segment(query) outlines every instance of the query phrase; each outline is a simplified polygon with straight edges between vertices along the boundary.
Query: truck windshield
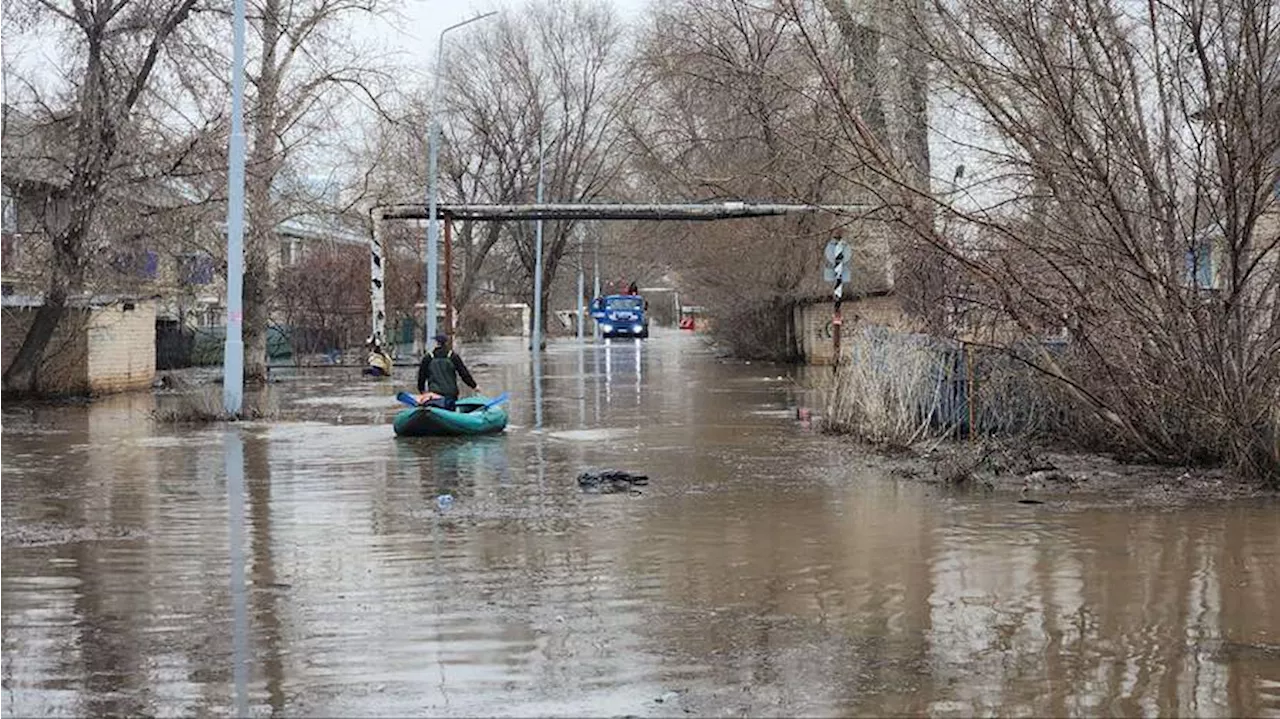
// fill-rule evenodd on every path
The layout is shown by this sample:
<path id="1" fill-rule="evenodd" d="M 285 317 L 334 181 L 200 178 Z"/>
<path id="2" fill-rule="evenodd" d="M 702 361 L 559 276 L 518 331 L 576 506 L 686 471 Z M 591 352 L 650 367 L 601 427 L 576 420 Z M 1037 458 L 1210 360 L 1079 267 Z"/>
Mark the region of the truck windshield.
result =
<path id="1" fill-rule="evenodd" d="M 635 298 L 620 298 L 618 299 L 609 299 L 606 303 L 608 308 L 612 310 L 639 310 L 642 306 L 642 300 Z"/>

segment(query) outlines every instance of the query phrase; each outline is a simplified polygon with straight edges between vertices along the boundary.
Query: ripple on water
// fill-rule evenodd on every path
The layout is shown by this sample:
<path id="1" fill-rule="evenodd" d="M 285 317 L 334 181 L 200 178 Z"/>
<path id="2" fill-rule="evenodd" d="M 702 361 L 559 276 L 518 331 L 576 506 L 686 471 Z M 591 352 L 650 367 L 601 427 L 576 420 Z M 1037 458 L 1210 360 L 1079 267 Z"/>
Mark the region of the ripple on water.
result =
<path id="1" fill-rule="evenodd" d="M 574 442 L 601 442 L 626 438 L 631 439 L 637 436 L 637 430 L 630 428 L 602 428 L 598 429 L 569 430 L 551 431 L 546 434 L 550 438 Z"/>

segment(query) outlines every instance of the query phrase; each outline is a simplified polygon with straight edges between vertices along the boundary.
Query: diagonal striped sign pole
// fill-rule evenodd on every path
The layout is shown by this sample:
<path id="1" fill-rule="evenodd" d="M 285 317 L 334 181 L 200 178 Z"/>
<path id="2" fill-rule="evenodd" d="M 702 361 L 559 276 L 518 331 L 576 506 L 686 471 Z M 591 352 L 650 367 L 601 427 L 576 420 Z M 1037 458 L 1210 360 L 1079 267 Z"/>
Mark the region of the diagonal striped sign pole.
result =
<path id="1" fill-rule="evenodd" d="M 849 254 L 849 247 L 837 233 L 834 238 L 828 243 L 824 253 L 828 263 L 826 278 L 833 283 L 832 287 L 834 303 L 832 323 L 833 354 L 833 369 L 838 368 L 841 354 L 841 337 L 843 321 L 841 311 L 841 306 L 844 290 L 844 283 L 847 278 Z"/>

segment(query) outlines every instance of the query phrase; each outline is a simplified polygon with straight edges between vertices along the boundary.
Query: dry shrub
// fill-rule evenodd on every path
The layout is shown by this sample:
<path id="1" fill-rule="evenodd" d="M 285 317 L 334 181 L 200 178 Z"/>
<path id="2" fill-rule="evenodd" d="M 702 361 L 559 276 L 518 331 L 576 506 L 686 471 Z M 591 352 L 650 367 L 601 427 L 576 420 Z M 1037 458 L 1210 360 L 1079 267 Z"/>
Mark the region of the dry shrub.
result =
<path id="1" fill-rule="evenodd" d="M 902 447 L 926 436 L 942 437 L 955 434 L 1027 439 L 1065 430 L 1079 431 L 1083 426 L 1078 417 L 1073 425 L 1067 422 L 1066 404 L 1050 379 L 1007 352 L 970 346 L 922 335 L 904 334 L 870 327 L 847 339 L 850 355 L 825 388 L 827 403 L 826 427 L 831 431 L 854 434 L 871 443 Z"/>
<path id="2" fill-rule="evenodd" d="M 179 424 L 198 424 L 244 420 L 263 420 L 276 418 L 279 414 L 272 391 L 269 387 L 245 395 L 241 413 L 239 417 L 228 414 L 223 407 L 223 394 L 221 386 L 210 386 L 173 396 L 164 406 L 152 411 L 151 416 L 155 421 Z"/>
<path id="3" fill-rule="evenodd" d="M 827 430 L 855 435 L 868 442 L 897 447 L 906 447 L 930 433 L 939 432 L 935 426 L 948 365 L 947 354 L 921 336 L 867 330 L 848 337 L 852 356 L 839 367 L 825 393 L 827 398 L 824 425 Z"/>
<path id="4" fill-rule="evenodd" d="M 787 322 L 790 315 L 788 303 L 781 297 L 758 299 L 745 298 L 731 299 L 718 293 L 707 292 L 708 298 L 707 306 L 712 308 L 717 321 L 708 326 L 707 330 L 714 340 L 730 348 L 734 356 L 745 359 L 762 360 L 794 359 L 794 348 L 787 346 Z"/>
<path id="5" fill-rule="evenodd" d="M 465 341 L 482 341 L 498 336 L 520 335 L 523 330 L 519 313 L 477 303 L 466 305 L 458 318 L 458 336 Z"/>
<path id="6" fill-rule="evenodd" d="M 966 381 L 961 390 L 964 395 L 957 402 L 958 412 L 969 413 L 968 403 L 972 403 L 972 414 L 956 424 L 968 425 L 972 422 L 971 434 L 997 437 L 1038 436 L 1062 426 L 1065 417 L 1067 401 L 1062 392 L 1043 374 L 1019 360 L 1009 352 L 967 346 L 957 353 L 954 373 Z"/>

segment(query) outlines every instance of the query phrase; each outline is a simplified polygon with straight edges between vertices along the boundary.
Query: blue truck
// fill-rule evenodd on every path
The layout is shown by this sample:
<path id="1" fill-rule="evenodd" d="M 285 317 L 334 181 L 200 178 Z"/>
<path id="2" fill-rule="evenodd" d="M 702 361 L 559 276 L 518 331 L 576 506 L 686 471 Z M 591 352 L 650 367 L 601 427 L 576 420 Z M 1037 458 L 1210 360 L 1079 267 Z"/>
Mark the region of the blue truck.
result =
<path id="1" fill-rule="evenodd" d="M 609 295 L 593 299 L 591 315 L 605 338 L 628 337 L 647 338 L 649 334 L 649 322 L 647 301 L 639 295 Z"/>

